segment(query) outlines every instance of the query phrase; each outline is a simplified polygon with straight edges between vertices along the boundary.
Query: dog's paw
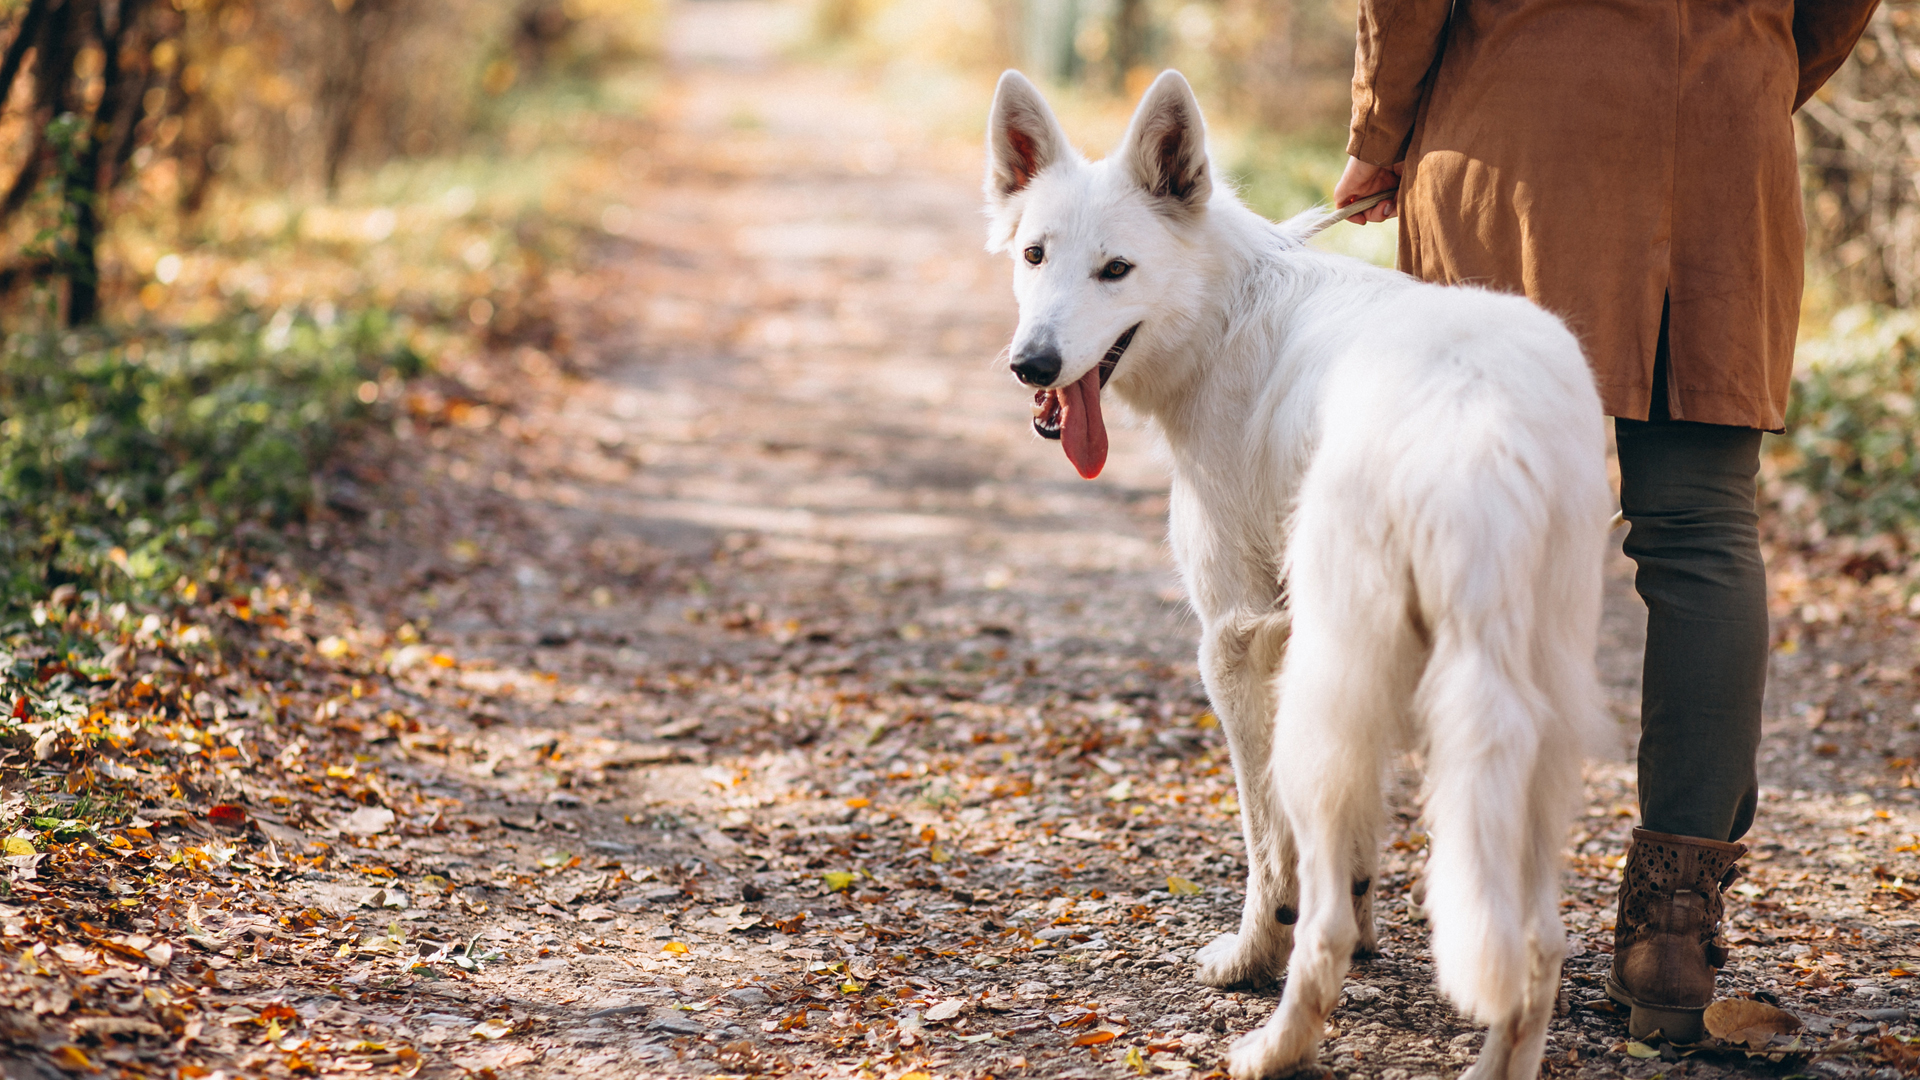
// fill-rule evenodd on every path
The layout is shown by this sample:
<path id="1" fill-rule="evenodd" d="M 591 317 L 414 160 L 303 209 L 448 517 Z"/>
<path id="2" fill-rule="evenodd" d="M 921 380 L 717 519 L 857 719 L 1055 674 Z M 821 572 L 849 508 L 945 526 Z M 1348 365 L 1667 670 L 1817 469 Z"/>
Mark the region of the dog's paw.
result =
<path id="1" fill-rule="evenodd" d="M 1360 932 L 1350 956 L 1355 961 L 1363 961 L 1373 959 L 1380 955 L 1380 948 L 1377 930 L 1369 913 L 1369 918 L 1360 923 Z"/>
<path id="2" fill-rule="evenodd" d="M 1242 1037 L 1231 1048 L 1228 1061 L 1228 1073 L 1236 1080 L 1302 1080 L 1331 1077 L 1331 1071 L 1318 1063 L 1315 1043 L 1309 1041 L 1300 1047 L 1291 1047 L 1281 1031 L 1271 1022 Z"/>
<path id="3" fill-rule="evenodd" d="M 1260 986 L 1273 982 L 1284 972 L 1289 942 L 1269 937 L 1266 941 L 1248 942 L 1245 935 L 1231 932 L 1221 934 L 1197 952 L 1195 958 L 1198 965 L 1197 978 L 1204 984 L 1219 988 Z"/>

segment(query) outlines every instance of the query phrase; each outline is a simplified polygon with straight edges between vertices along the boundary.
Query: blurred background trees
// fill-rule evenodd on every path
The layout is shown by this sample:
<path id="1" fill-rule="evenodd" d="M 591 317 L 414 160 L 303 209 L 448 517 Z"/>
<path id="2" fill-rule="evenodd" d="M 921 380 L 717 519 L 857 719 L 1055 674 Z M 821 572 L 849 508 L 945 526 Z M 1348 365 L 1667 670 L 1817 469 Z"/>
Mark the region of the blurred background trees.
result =
<path id="1" fill-rule="evenodd" d="M 62 283 L 63 321 L 78 326 L 95 318 L 103 284 L 97 249 L 106 220 L 124 211 L 192 217 L 217 181 L 276 188 L 338 190 L 344 167 L 455 150 L 487 122 L 489 105 L 523 80 L 590 76 L 597 66 L 643 54 L 651 47 L 641 0 L 0 0 L 0 222 L 6 242 L 0 269 L 0 293 L 15 294 L 34 284 Z"/>

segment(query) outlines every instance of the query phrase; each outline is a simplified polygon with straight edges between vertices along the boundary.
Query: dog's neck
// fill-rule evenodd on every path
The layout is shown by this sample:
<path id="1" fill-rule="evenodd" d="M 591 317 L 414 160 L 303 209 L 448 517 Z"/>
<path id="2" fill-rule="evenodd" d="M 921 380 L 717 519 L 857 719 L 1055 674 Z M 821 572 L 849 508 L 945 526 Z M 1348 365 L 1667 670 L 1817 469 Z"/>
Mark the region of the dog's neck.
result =
<path id="1" fill-rule="evenodd" d="M 1152 352 L 1128 378 L 1115 378 L 1112 389 L 1129 408 L 1151 420 L 1165 438 L 1180 473 L 1240 473 L 1247 468 L 1261 468 L 1260 447 L 1230 436 L 1243 435 L 1257 442 L 1264 437 L 1256 418 L 1272 417 L 1285 400 L 1312 389 L 1305 384 L 1317 379 L 1319 366 L 1292 355 L 1290 326 L 1296 309 L 1291 294 L 1305 286 L 1312 267 L 1295 265 L 1298 247 L 1266 221 L 1235 202 L 1224 206 L 1218 198 L 1204 227 L 1216 233 L 1196 248 L 1214 253 L 1197 271 L 1200 286 L 1187 292 L 1196 299 L 1191 308 L 1166 315 L 1150 338 L 1141 332 Z"/>

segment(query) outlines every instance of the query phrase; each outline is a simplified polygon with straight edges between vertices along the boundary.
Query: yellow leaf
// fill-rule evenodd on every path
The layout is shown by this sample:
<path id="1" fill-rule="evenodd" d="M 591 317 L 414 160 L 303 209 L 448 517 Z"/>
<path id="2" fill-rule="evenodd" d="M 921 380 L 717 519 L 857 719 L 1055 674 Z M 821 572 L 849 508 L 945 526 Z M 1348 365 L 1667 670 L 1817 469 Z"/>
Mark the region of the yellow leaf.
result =
<path id="1" fill-rule="evenodd" d="M 1176 876 L 1168 876 L 1167 882 L 1170 893 L 1174 895 L 1196 895 L 1203 892 L 1203 887 L 1192 881 Z"/>
<path id="2" fill-rule="evenodd" d="M 951 855 L 945 850 L 936 844 L 931 846 L 929 852 L 929 857 L 932 862 L 936 864 L 942 864 L 951 860 Z"/>
<path id="3" fill-rule="evenodd" d="M 690 948 L 686 943 L 675 940 L 667 942 L 662 948 L 662 951 L 678 955 L 685 955 L 690 952 Z"/>
<path id="4" fill-rule="evenodd" d="M 4 853 L 9 856 L 34 855 L 37 850 L 32 841 L 24 837 L 10 836 L 4 840 Z"/>
<path id="5" fill-rule="evenodd" d="M 855 797 L 845 800 L 845 805 L 850 808 L 855 809 L 863 809 L 871 806 L 872 804 L 870 799 L 863 797 Z"/>
<path id="6" fill-rule="evenodd" d="M 489 1019 L 476 1026 L 472 1031 L 472 1035 L 489 1040 L 496 1040 L 511 1034 L 513 1029 L 510 1025 L 498 1019 Z"/>
<path id="7" fill-rule="evenodd" d="M 831 871 L 823 874 L 823 879 L 831 892 L 844 891 L 852 885 L 856 878 L 854 873 L 839 871 Z"/>
<path id="8" fill-rule="evenodd" d="M 1211 729 L 1219 726 L 1219 721 L 1215 714 L 1210 711 L 1199 714 L 1195 719 L 1195 725 L 1200 728 L 1205 729 Z"/>
<path id="9" fill-rule="evenodd" d="M 80 1071 L 95 1072 L 97 1068 L 78 1047 L 68 1044 L 60 1046 L 51 1053 L 50 1057 L 55 1065 L 65 1071 Z"/>
<path id="10" fill-rule="evenodd" d="M 1625 1044 L 1625 1052 L 1630 1056 L 1640 1059 L 1658 1058 L 1659 1052 L 1643 1043 L 1636 1041 L 1630 1041 Z"/>
<path id="11" fill-rule="evenodd" d="M 1141 1075 L 1145 1075 L 1149 1072 L 1149 1068 L 1138 1047 L 1130 1047 L 1123 1060 L 1126 1065 L 1134 1069 Z"/>
<path id="12" fill-rule="evenodd" d="M 930 825 L 923 828 L 919 835 L 920 840 L 930 844 L 937 840 L 938 834 L 937 829 Z"/>
<path id="13" fill-rule="evenodd" d="M 931 1073 L 921 1070 L 914 1070 L 903 1074 L 895 1080 L 932 1080 Z"/>

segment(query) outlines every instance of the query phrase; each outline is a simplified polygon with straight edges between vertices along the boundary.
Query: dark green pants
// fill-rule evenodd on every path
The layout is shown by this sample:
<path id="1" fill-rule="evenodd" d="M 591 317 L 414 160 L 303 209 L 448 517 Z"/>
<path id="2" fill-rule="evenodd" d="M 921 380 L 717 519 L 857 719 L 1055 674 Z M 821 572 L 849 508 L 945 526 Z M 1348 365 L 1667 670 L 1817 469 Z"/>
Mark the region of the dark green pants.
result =
<path id="1" fill-rule="evenodd" d="M 1725 841 L 1737 840 L 1752 824 L 1757 797 L 1756 765 L 1769 646 L 1766 581 L 1758 540 L 1756 492 L 1760 430 L 1667 420 L 1664 362 L 1656 364 L 1654 406 L 1650 421 L 1615 420 L 1624 514 L 1631 526 L 1623 549 L 1637 564 L 1635 584 L 1648 609 L 1638 770 L 1642 826 L 1653 831 Z"/>

